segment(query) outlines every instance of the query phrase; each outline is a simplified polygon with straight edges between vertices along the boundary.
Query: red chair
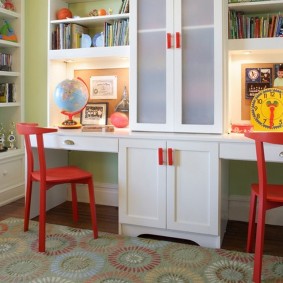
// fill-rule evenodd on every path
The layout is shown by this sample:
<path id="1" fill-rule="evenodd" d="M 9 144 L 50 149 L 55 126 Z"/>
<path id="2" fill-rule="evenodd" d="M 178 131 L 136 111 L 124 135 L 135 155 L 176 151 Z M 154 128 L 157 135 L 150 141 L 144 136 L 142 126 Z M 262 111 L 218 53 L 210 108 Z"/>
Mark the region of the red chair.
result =
<path id="1" fill-rule="evenodd" d="M 247 245 L 247 252 L 252 252 L 254 249 L 254 242 L 255 244 L 254 266 L 253 277 L 253 281 L 257 283 L 261 282 L 262 259 L 264 242 L 265 223 L 266 213 L 267 210 L 281 206 L 283 206 L 283 185 L 277 184 L 269 184 L 267 178 L 266 165 L 264 151 L 264 143 L 283 145 L 283 132 L 252 132 L 250 133 L 245 133 L 245 136 L 256 141 L 255 142 L 257 159 L 258 179 L 258 184 L 251 184 L 251 191 L 250 208 L 249 217 L 248 234 Z M 256 208 L 258 205 L 257 214 L 257 228 L 255 223 L 256 213 Z"/>
<path id="2" fill-rule="evenodd" d="M 39 182 L 40 194 L 39 228 L 39 252 L 45 252 L 45 234 L 46 212 L 46 191 L 56 185 L 60 184 L 71 183 L 72 198 L 73 219 L 76 223 L 78 220 L 78 210 L 77 203 L 76 184 L 88 184 L 91 216 L 92 222 L 93 235 L 95 239 L 98 237 L 95 203 L 94 190 L 92 174 L 74 166 L 68 166 L 52 168 L 46 168 L 43 135 L 49 133 L 56 132 L 58 129 L 38 127 L 38 124 L 34 123 L 18 123 L 16 126 L 18 134 L 23 135 L 24 136 L 27 159 L 27 175 L 25 208 L 24 223 L 24 231 L 28 230 L 29 226 L 30 208 L 31 202 L 32 186 L 33 182 Z M 39 168 L 35 169 L 34 163 L 35 157 L 32 150 L 30 136 L 32 135 L 36 135 L 38 160 Z"/>

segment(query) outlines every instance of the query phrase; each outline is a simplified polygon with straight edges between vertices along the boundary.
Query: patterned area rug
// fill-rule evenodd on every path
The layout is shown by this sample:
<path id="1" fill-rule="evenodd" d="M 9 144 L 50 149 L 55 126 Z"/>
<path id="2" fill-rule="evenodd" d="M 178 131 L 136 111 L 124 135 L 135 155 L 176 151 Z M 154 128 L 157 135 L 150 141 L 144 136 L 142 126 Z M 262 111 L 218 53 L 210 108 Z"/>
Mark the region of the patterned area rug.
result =
<path id="1" fill-rule="evenodd" d="M 191 245 L 140 238 L 122 236 L 101 232 L 97 240 L 92 239 L 92 231 L 56 225 L 47 224 L 47 230 L 46 253 L 37 253 L 38 243 L 38 222 L 30 221 L 30 231 L 23 233 L 23 219 L 10 218 L 0 222 L 0 282 L 6 283 L 11 282 L 18 283 L 22 282 L 37 283 L 80 283 L 84 282 L 113 283 L 182 283 L 225 282 L 230 283 L 243 282 L 251 282 L 253 261 L 253 255 L 219 249 L 209 249 Z M 263 264 L 262 282 L 283 282 L 283 257 L 265 256 Z"/>

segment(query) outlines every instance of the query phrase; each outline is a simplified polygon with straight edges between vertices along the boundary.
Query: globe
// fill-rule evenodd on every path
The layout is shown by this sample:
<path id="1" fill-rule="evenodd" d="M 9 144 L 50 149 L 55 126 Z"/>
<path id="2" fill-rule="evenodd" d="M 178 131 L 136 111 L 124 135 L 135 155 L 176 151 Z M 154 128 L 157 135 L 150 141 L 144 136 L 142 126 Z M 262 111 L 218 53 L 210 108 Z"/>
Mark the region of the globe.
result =
<path id="1" fill-rule="evenodd" d="M 71 79 L 73 80 L 66 79 L 58 84 L 55 89 L 54 94 L 54 100 L 57 106 L 61 109 L 61 113 L 67 115 L 69 119 L 62 123 L 62 127 L 79 127 L 82 126 L 72 119 L 73 115 L 80 113 L 84 108 L 88 101 L 89 95 L 88 89 L 85 83 L 80 79 Z"/>

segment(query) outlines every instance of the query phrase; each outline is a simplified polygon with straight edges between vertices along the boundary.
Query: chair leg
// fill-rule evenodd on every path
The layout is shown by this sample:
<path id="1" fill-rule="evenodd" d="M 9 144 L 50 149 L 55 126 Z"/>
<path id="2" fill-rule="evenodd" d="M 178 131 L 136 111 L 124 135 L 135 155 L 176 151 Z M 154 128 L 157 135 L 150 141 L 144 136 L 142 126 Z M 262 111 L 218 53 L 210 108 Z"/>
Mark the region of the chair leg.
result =
<path id="1" fill-rule="evenodd" d="M 246 251 L 249 253 L 253 251 L 254 250 L 255 234 L 256 231 L 255 226 L 256 209 L 257 203 L 257 198 L 256 194 L 252 191 L 251 193 L 250 206 L 249 215 L 248 234 Z"/>
<path id="2" fill-rule="evenodd" d="M 24 230 L 25 232 L 28 231 L 29 227 L 30 209 L 31 202 L 32 186 L 32 180 L 31 182 L 30 177 L 28 177 L 26 190 L 25 199 L 25 204 L 24 221 Z"/>
<path id="3" fill-rule="evenodd" d="M 39 222 L 39 252 L 45 252 L 45 248 L 46 230 L 46 226 L 45 228 L 46 220 L 46 189 L 44 185 L 45 184 L 41 185 L 40 186 L 40 203 Z"/>
<path id="4" fill-rule="evenodd" d="M 254 260 L 254 264 L 253 279 L 255 283 L 260 283 L 261 281 L 262 260 L 263 251 L 264 243 L 265 223 L 266 211 L 266 204 L 262 198 L 259 202 L 258 207 L 258 215 L 256 239 L 255 251 Z"/>
<path id="5" fill-rule="evenodd" d="M 76 224 L 78 221 L 78 210 L 77 199 L 76 184 L 74 183 L 71 184 L 72 198 L 72 206 L 73 216 L 73 220 Z"/>
<path id="6" fill-rule="evenodd" d="M 91 178 L 88 183 L 89 194 L 90 210 L 91 214 L 92 226 L 93 231 L 94 239 L 97 239 L 98 237 L 97 221 L 96 216 L 95 198 L 94 192 L 93 179 Z"/>

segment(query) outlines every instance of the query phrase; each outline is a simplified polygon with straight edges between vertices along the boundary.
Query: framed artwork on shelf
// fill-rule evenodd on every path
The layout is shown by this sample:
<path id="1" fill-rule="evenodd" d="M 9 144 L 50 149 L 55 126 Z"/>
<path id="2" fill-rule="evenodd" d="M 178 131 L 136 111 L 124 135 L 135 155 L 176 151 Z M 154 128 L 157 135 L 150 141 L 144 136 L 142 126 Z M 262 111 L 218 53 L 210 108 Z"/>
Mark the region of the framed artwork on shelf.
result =
<path id="1" fill-rule="evenodd" d="M 107 123 L 108 109 L 108 103 L 106 102 L 102 102 L 98 103 L 88 103 L 81 113 L 81 124 L 84 125 L 106 125 Z"/>
<path id="2" fill-rule="evenodd" d="M 91 77 L 90 78 L 90 98 L 91 100 L 96 99 L 117 99 L 117 76 L 93 76 Z"/>

